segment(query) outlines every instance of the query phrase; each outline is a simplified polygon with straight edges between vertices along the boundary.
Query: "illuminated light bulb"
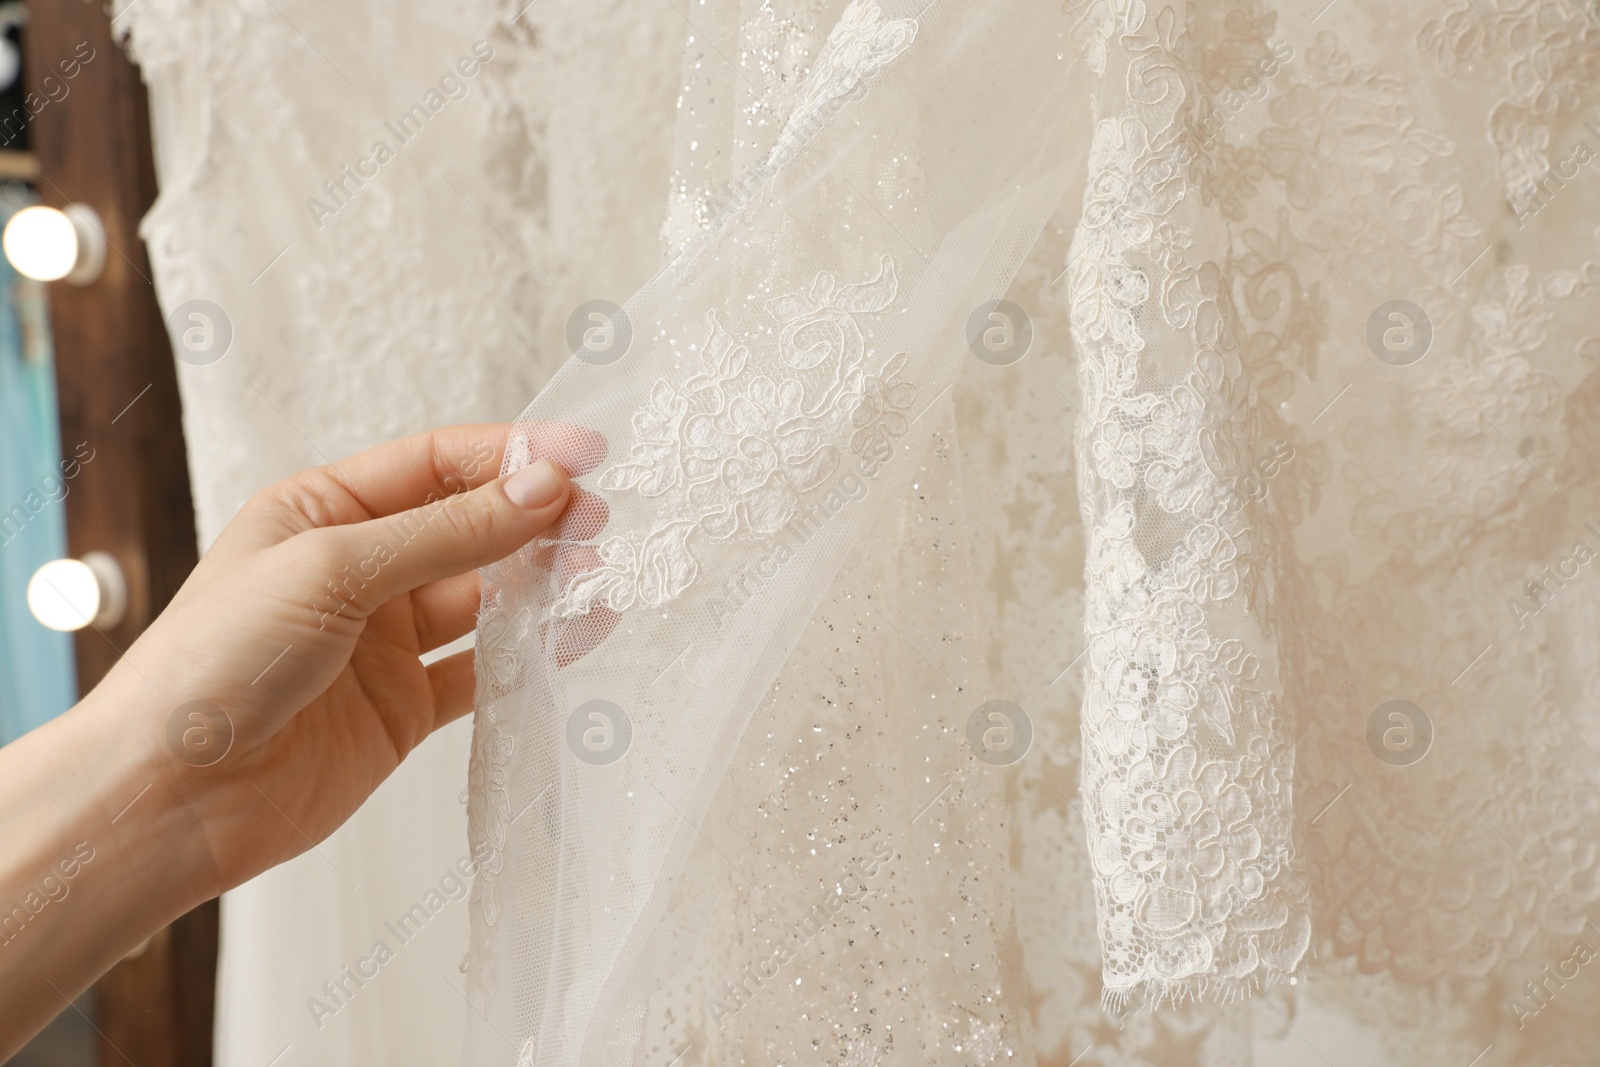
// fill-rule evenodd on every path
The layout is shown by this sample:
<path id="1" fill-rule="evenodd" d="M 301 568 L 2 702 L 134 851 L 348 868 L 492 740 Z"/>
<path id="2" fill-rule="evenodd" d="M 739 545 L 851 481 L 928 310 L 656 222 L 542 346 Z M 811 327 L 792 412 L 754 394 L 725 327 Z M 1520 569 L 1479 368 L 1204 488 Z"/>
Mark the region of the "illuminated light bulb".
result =
<path id="1" fill-rule="evenodd" d="M 103 629 L 115 627 L 122 619 L 126 606 L 126 584 L 121 570 L 113 557 L 103 552 L 90 552 L 82 560 L 58 559 L 45 564 L 34 573 L 27 588 L 28 606 L 35 619 L 50 629 L 68 632 L 79 630 L 91 625 Z"/>
<path id="2" fill-rule="evenodd" d="M 74 285 L 88 285 L 97 278 L 104 267 L 106 244 L 99 218 L 90 207 L 74 203 L 63 210 L 42 206 L 30 206 L 12 215 L 0 239 L 6 258 L 19 273 L 40 281 L 66 280 Z"/>

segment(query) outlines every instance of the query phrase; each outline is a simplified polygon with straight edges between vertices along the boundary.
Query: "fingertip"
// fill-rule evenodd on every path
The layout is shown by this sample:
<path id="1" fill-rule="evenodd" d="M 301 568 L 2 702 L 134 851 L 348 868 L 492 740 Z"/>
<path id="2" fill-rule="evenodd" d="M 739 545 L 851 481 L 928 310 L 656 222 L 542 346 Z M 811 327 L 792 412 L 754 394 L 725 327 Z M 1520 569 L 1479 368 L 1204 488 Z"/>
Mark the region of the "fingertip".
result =
<path id="1" fill-rule="evenodd" d="M 580 425 L 546 421 L 519 423 L 513 431 L 507 447 L 511 454 L 547 457 L 559 465 L 572 477 L 580 477 L 595 469 L 606 458 L 609 448 L 607 438 L 601 433 Z"/>
<path id="2" fill-rule="evenodd" d="M 436 730 L 473 711 L 476 687 L 475 662 L 475 650 L 467 649 L 430 664 L 425 668 L 434 700 L 435 714 L 432 730 Z"/>
<path id="3" fill-rule="evenodd" d="M 548 459 L 541 458 L 506 478 L 503 484 L 503 490 L 506 496 L 515 507 L 527 511 L 541 510 L 557 503 L 568 493 L 570 484 L 567 475 Z"/>

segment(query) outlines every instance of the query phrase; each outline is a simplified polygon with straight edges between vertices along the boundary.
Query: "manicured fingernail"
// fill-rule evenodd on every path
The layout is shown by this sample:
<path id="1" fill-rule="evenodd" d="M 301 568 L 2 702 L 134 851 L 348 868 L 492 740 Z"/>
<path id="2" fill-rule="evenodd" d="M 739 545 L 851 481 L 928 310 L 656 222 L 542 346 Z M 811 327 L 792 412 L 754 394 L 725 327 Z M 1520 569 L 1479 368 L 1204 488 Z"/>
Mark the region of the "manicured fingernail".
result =
<path id="1" fill-rule="evenodd" d="M 504 490 L 510 501 L 517 507 L 528 510 L 534 510 L 550 505 L 559 497 L 562 489 L 563 478 L 548 460 L 541 459 L 512 475 L 505 483 Z"/>

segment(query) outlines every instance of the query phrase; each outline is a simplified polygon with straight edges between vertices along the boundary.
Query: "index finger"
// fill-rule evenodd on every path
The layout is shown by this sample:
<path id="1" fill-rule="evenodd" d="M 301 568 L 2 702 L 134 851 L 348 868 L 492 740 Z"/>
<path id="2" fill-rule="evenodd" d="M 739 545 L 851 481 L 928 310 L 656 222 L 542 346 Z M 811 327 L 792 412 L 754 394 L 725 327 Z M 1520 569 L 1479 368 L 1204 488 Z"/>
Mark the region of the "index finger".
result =
<path id="1" fill-rule="evenodd" d="M 507 447 L 510 463 L 507 474 L 540 458 L 547 458 L 564 468 L 570 479 L 590 472 L 603 461 L 608 451 L 607 439 L 601 434 L 578 425 L 542 420 L 529 421 L 513 425 Z"/>

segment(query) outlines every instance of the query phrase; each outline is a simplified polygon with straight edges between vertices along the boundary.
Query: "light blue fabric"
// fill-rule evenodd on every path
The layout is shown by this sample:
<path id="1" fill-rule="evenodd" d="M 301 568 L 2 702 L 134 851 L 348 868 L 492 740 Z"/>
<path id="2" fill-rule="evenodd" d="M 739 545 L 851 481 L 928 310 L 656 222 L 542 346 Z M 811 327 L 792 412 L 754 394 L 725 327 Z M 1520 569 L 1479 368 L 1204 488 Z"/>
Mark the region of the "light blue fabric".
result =
<path id="1" fill-rule="evenodd" d="M 25 598 L 28 581 L 39 565 L 66 554 L 64 497 L 73 487 L 63 476 L 51 341 L 43 287 L 20 278 L 0 255 L 0 744 L 7 743 L 72 706 L 76 690 L 72 636 L 44 628 L 30 615 Z M 31 199 L 21 187 L 0 186 L 0 226 Z"/>

